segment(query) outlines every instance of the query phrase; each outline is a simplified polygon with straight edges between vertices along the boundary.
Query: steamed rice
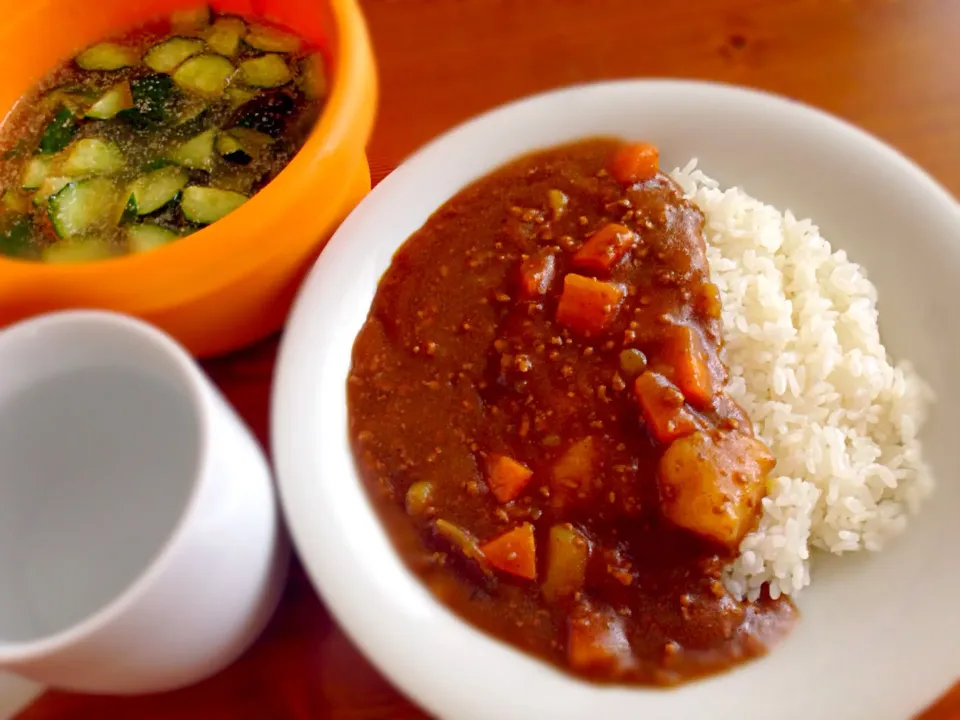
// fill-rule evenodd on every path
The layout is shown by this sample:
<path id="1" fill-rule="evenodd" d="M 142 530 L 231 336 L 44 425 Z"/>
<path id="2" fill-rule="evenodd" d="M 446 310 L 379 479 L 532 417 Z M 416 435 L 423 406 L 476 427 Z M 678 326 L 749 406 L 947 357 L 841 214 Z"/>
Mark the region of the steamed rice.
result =
<path id="1" fill-rule="evenodd" d="M 727 569 L 726 586 L 737 595 L 755 598 L 766 583 L 772 596 L 795 593 L 810 583 L 810 551 L 814 547 L 837 554 L 878 549 L 901 531 L 933 487 L 933 477 L 924 463 L 918 436 L 932 393 L 906 361 L 892 362 L 879 338 L 875 287 L 842 250 L 834 251 L 810 220 L 799 220 L 753 198 L 737 188 L 725 190 L 697 169 L 695 161 L 671 173 L 689 198 L 704 211 L 708 261 L 723 302 L 724 360 L 730 371 L 729 393 L 751 416 L 757 435 L 769 445 L 778 460 L 758 527 L 742 541 L 739 558 Z"/>

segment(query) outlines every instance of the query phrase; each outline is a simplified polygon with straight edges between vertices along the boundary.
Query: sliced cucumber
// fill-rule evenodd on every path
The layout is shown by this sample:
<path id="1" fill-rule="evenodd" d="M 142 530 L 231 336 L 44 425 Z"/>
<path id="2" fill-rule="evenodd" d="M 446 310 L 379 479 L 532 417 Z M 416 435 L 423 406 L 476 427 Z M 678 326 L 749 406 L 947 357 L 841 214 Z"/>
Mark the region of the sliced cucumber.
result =
<path id="1" fill-rule="evenodd" d="M 85 114 L 86 118 L 105 120 L 114 118 L 119 112 L 132 108 L 134 104 L 130 83 L 125 81 L 113 86 L 97 99 Z"/>
<path id="2" fill-rule="evenodd" d="M 104 42 L 89 48 L 78 55 L 76 59 L 77 65 L 82 69 L 90 71 L 112 71 L 137 65 L 140 60 L 140 54 L 135 48 L 111 42 Z"/>
<path id="3" fill-rule="evenodd" d="M 43 131 L 37 152 L 41 154 L 51 154 L 59 152 L 68 146 L 79 127 L 76 116 L 68 107 L 61 106 L 56 112 Z"/>
<path id="4" fill-rule="evenodd" d="M 241 165 L 248 165 L 252 160 L 252 156 L 247 153 L 238 139 L 228 131 L 218 135 L 216 142 L 217 151 L 222 157 L 230 162 Z"/>
<path id="5" fill-rule="evenodd" d="M 122 227 L 128 225 L 135 221 L 138 216 L 136 203 L 132 194 L 128 194 L 126 203 L 118 204 L 115 225 Z"/>
<path id="6" fill-rule="evenodd" d="M 309 100 L 317 100 L 326 97 L 328 84 L 325 61 L 320 53 L 313 53 L 299 62 L 299 74 L 297 78 L 297 85 Z"/>
<path id="7" fill-rule="evenodd" d="M 236 127 L 222 133 L 217 139 L 217 150 L 225 159 L 238 164 L 248 164 L 251 160 L 260 158 L 265 151 L 274 141 L 270 136 L 247 128 Z"/>
<path id="8" fill-rule="evenodd" d="M 204 44 L 201 40 L 181 37 L 173 37 L 152 47 L 143 58 L 145 64 L 156 72 L 165 73 L 172 72 L 187 59 L 200 53 L 204 50 Z"/>
<path id="9" fill-rule="evenodd" d="M 201 117 L 209 108 L 208 102 L 200 98 L 192 96 L 187 96 L 182 103 L 177 115 L 176 124 L 179 126 L 183 126 Z"/>
<path id="10" fill-rule="evenodd" d="M 83 111 L 96 98 L 96 94 L 83 91 L 73 86 L 56 88 L 47 93 L 40 101 L 39 105 L 42 111 L 47 112 L 57 109 L 62 106 L 70 110 L 76 116 L 84 115 Z"/>
<path id="11" fill-rule="evenodd" d="M 137 215 L 144 215 L 154 212 L 174 200 L 187 183 L 188 179 L 187 173 L 179 167 L 168 166 L 149 173 L 139 178 L 132 183 L 129 196 L 135 204 Z"/>
<path id="12" fill-rule="evenodd" d="M 142 129 L 152 127 L 165 120 L 174 98 L 175 90 L 174 83 L 170 76 L 163 74 L 151 74 L 131 81 L 130 86 L 134 107 L 120 112 L 118 116 L 135 128 Z"/>
<path id="13" fill-rule="evenodd" d="M 34 156 L 27 164 L 23 174 L 21 186 L 24 189 L 34 189 L 39 188 L 48 175 L 53 162 L 52 158 L 41 156 Z"/>
<path id="14" fill-rule="evenodd" d="M 184 216 L 192 222 L 206 225 L 215 222 L 239 207 L 248 200 L 247 196 L 237 192 L 206 187 L 190 186 L 184 189 L 180 205 Z"/>
<path id="15" fill-rule="evenodd" d="M 262 56 L 242 61 L 239 66 L 242 80 L 249 86 L 261 88 L 274 88 L 287 84 L 293 78 L 284 58 L 278 54 L 267 54 Z"/>
<path id="16" fill-rule="evenodd" d="M 95 138 L 86 138 L 78 141 L 72 146 L 63 167 L 63 171 L 67 176 L 78 177 L 89 175 L 108 175 L 121 171 L 125 166 L 125 158 L 116 143 Z"/>
<path id="17" fill-rule="evenodd" d="M 55 231 L 59 237 L 74 237 L 86 235 L 96 230 L 106 229 L 115 218 L 115 210 L 118 197 L 117 186 L 111 181 L 104 178 L 94 178 L 69 183 L 49 199 L 48 212 Z"/>
<path id="18" fill-rule="evenodd" d="M 248 128 L 265 134 L 277 139 L 283 135 L 291 116 L 295 110 L 295 104 L 292 98 L 284 92 L 274 91 L 260 94 L 236 110 L 234 114 L 237 126 Z"/>
<path id="19" fill-rule="evenodd" d="M 234 86 L 230 86 L 225 91 L 224 96 L 229 103 L 231 109 L 235 109 L 243 105 L 253 99 L 258 95 L 257 91 Z"/>
<path id="20" fill-rule="evenodd" d="M 181 166 L 194 169 L 211 170 L 215 156 L 214 146 L 216 135 L 215 129 L 210 129 L 185 142 L 173 150 L 169 155 L 170 160 Z"/>
<path id="21" fill-rule="evenodd" d="M 157 225 L 145 223 L 139 223 L 127 229 L 127 238 L 130 251 L 137 253 L 149 251 L 176 240 L 179 235 L 168 229 Z"/>
<path id="22" fill-rule="evenodd" d="M 233 17 L 222 17 L 215 20 L 213 24 L 207 31 L 204 36 L 207 44 L 214 52 L 232 58 L 237 54 L 241 42 L 247 31 L 246 25 L 241 19 Z"/>
<path id="23" fill-rule="evenodd" d="M 17 191 L 11 189 L 3 193 L 2 200 L 3 209 L 7 211 L 19 213 L 28 213 L 30 210 L 30 202 L 28 197 Z"/>
<path id="24" fill-rule="evenodd" d="M 210 8 L 206 5 L 201 5 L 189 9 L 176 11 L 171 14 L 171 26 L 174 33 L 190 35 L 203 32 L 210 24 L 211 13 Z"/>
<path id="25" fill-rule="evenodd" d="M 252 47 L 263 51 L 270 52 L 295 53 L 301 48 L 301 41 L 299 37 L 271 27 L 260 25 L 254 25 L 249 30 L 245 38 L 245 42 Z"/>
<path id="26" fill-rule="evenodd" d="M 53 176 L 46 178 L 34 194 L 33 203 L 38 206 L 46 204 L 50 197 L 61 191 L 67 184 L 71 182 L 71 178 L 60 176 Z"/>
<path id="27" fill-rule="evenodd" d="M 11 213 L 0 217 L 0 255 L 11 257 L 25 257 L 31 255 L 35 245 L 31 242 L 33 235 L 33 224 L 28 214 Z"/>
<path id="28" fill-rule="evenodd" d="M 107 259 L 113 255 L 110 247 L 104 240 L 89 238 L 77 239 L 62 240 L 44 249 L 41 254 L 41 258 L 45 263 L 62 264 L 88 262 Z"/>
<path id="29" fill-rule="evenodd" d="M 223 94 L 229 80 L 235 71 L 233 64 L 221 55 L 205 54 L 188 59 L 173 73 L 173 78 L 177 85 L 188 92 L 192 92 L 205 97 L 218 97 Z"/>

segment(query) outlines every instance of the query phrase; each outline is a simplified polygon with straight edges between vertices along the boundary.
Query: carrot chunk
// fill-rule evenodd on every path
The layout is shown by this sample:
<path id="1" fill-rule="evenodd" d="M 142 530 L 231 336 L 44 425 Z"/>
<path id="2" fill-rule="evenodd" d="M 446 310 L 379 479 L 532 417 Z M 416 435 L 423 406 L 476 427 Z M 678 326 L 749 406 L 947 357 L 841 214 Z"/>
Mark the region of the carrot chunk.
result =
<path id="1" fill-rule="evenodd" d="M 699 424 L 695 416 L 686 408 L 683 395 L 676 386 L 660 373 L 646 371 L 636 379 L 634 389 L 646 422 L 652 434 L 658 441 L 665 443 L 692 433 L 699 429 Z"/>
<path id="2" fill-rule="evenodd" d="M 623 288 L 614 284 L 575 274 L 567 274 L 564 279 L 564 288 L 560 298 L 556 314 L 557 321 L 575 331 L 593 335 L 601 333 L 615 317 L 624 296 Z"/>
<path id="3" fill-rule="evenodd" d="M 702 337 L 698 331 L 688 325 L 674 325 L 664 346 L 663 372 L 680 389 L 687 401 L 696 406 L 709 406 L 717 390 L 716 386 L 722 379 L 716 382 L 710 366 L 709 357 Z"/>
<path id="4" fill-rule="evenodd" d="M 653 178 L 659 172 L 659 152 L 657 146 L 644 142 L 625 144 L 616 151 L 611 159 L 609 169 L 614 178 L 623 185 L 630 185 Z"/>
<path id="5" fill-rule="evenodd" d="M 525 465 L 509 457 L 501 455 L 492 456 L 488 465 L 488 477 L 487 482 L 491 490 L 500 503 L 507 503 L 519 496 L 530 482 L 533 472 Z"/>
<path id="6" fill-rule="evenodd" d="M 552 284 L 556 273 L 556 261 L 554 252 L 544 249 L 522 261 L 520 269 L 520 293 L 522 299 L 530 300 L 545 295 Z"/>
<path id="7" fill-rule="evenodd" d="M 573 257 L 573 262 L 576 267 L 583 270 L 600 274 L 607 274 L 626 255 L 636 242 L 637 236 L 625 226 L 615 223 L 610 223 L 592 235 Z"/>
<path id="8" fill-rule="evenodd" d="M 536 576 L 536 550 L 533 524 L 528 523 L 524 524 L 484 544 L 481 549 L 490 565 L 499 570 L 529 580 L 534 580 Z"/>

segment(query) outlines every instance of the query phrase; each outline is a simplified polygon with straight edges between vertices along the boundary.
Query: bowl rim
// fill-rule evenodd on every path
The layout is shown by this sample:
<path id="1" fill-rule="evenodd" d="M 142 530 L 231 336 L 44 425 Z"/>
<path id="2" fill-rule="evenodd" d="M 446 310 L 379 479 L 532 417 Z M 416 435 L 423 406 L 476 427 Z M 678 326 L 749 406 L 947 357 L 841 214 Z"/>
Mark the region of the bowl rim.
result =
<path id="1" fill-rule="evenodd" d="M 334 25 L 329 29 L 334 49 L 322 48 L 329 64 L 332 55 L 331 91 L 320 117 L 301 149 L 272 181 L 233 213 L 181 240 L 148 253 L 130 254 L 92 262 L 60 265 L 0 257 L 0 283 L 18 283 L 24 286 L 54 287 L 66 281 L 74 285 L 110 283 L 120 276 L 128 281 L 116 291 L 126 298 L 126 306 L 156 310 L 154 297 L 163 297 L 158 308 L 179 306 L 216 289 L 226 287 L 251 274 L 283 250 L 283 243 L 277 243 L 266 253 L 252 229 L 267 229 L 278 210 L 309 190 L 302 179 L 337 167 L 341 158 L 361 151 L 368 133 L 355 133 L 355 125 L 367 96 L 355 90 L 370 72 L 369 40 L 364 19 L 355 0 L 328 0 Z M 16 32 L 16 26 L 30 18 L 44 15 L 54 0 L 19 6 L 22 10 L 5 24 L 4 32 Z M 330 197 L 323 211 L 334 219 L 340 198 Z M 347 183 L 337 185 L 345 194 Z M 183 277 L 189 264 L 190 278 Z"/>
<path id="2" fill-rule="evenodd" d="M 520 698 L 509 709 L 496 705 L 494 692 L 483 692 L 475 682 L 451 678 L 452 668 L 464 669 L 463 656 L 494 656 L 512 656 L 502 674 L 532 678 L 553 689 L 576 687 L 590 689 L 582 695 L 612 703 L 616 697 L 647 698 L 633 709 L 654 713 L 650 717 L 692 717 L 668 709 L 671 693 L 647 688 L 602 687 L 583 683 L 519 652 L 477 630 L 437 602 L 404 566 L 398 576 L 393 569 L 400 561 L 396 554 L 381 578 L 368 577 L 336 553 L 351 553 L 354 561 L 365 552 L 355 538 L 335 538 L 325 526 L 337 514 L 316 505 L 323 492 L 310 487 L 333 483 L 357 485 L 364 498 L 362 511 L 380 525 L 378 515 L 366 496 L 351 456 L 335 467 L 349 477 L 325 478 L 316 475 L 327 449 L 338 455 L 346 433 L 345 410 L 319 410 L 320 391 L 305 387 L 305 378 L 314 377 L 318 387 L 328 353 L 306 342 L 328 343 L 314 327 L 333 324 L 311 305 L 323 298 L 325 311 L 336 313 L 335 303 L 363 303 L 366 312 L 373 295 L 347 292 L 342 300 L 323 296 L 324 285 L 344 275 L 338 264 L 350 257 L 356 232 L 365 225 L 364 216 L 381 214 L 391 195 L 413 182 L 458 136 L 463 143 L 488 124 L 505 131 L 509 120 L 560 97 L 620 90 L 673 90 L 724 94 L 755 109 L 773 109 L 812 124 L 811 134 L 831 133 L 875 157 L 882 168 L 902 174 L 953 223 L 960 228 L 960 204 L 943 186 L 902 153 L 849 122 L 801 102 L 767 92 L 724 83 L 656 78 L 585 83 L 540 93 L 501 105 L 447 130 L 411 155 L 367 196 L 335 234 L 302 285 L 282 340 L 275 370 L 271 414 L 271 439 L 280 497 L 291 534 L 311 582 L 348 636 L 383 674 L 428 711 L 442 717 L 489 718 L 524 718 L 541 711 L 535 702 Z M 414 651 L 392 647 L 381 635 L 390 629 L 381 616 L 386 613 L 393 617 L 421 615 L 431 613 L 431 635 L 455 634 L 457 639 L 417 636 L 422 643 L 438 641 L 450 652 L 450 668 L 417 657 Z M 717 685 L 767 660 L 684 686 L 683 695 L 717 694 Z M 395 598 L 386 582 L 399 579 L 420 585 L 418 608 L 410 608 L 410 598 Z M 598 709 L 571 692 L 563 701 L 561 717 L 581 717 Z M 363 604 L 346 587 L 358 583 L 384 597 Z M 301 426 L 305 409 L 308 421 L 320 420 L 312 437 L 304 437 Z M 447 199 L 463 187 L 449 187 Z M 522 695 L 516 683 L 511 685 L 514 695 Z M 343 509 L 360 512 L 359 505 Z M 438 674 L 423 673 L 423 666 Z"/>

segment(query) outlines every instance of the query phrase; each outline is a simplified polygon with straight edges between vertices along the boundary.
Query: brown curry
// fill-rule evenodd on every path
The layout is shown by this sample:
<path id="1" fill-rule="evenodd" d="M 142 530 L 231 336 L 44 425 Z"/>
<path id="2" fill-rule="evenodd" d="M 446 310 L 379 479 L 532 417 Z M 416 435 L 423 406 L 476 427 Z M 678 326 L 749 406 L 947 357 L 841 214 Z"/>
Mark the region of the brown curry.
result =
<path id="1" fill-rule="evenodd" d="M 774 460 L 741 409 L 725 393 L 719 293 L 709 280 L 700 212 L 658 168 L 656 147 L 599 138 L 520 158 L 457 194 L 402 246 L 381 282 L 368 319 L 356 341 L 348 390 L 351 438 L 362 475 L 404 559 L 442 601 L 463 617 L 497 637 L 579 675 L 602 681 L 667 684 L 718 671 L 765 652 L 794 622 L 796 611 L 787 599 L 740 601 L 725 591 L 721 573 L 757 520 Z"/>

